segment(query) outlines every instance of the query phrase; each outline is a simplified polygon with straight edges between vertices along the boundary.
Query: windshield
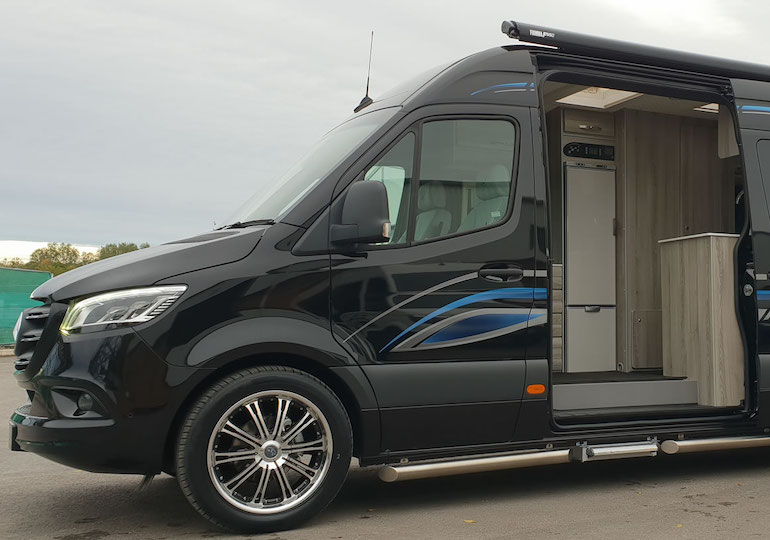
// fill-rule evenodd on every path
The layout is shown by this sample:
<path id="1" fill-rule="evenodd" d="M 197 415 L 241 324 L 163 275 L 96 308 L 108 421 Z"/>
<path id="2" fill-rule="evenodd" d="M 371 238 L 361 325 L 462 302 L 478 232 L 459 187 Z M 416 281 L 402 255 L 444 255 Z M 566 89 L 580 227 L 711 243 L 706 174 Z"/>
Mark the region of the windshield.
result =
<path id="1" fill-rule="evenodd" d="M 230 224 L 255 220 L 273 220 L 277 221 L 296 205 L 313 187 L 352 153 L 355 148 L 398 111 L 398 106 L 374 111 L 353 118 L 341 124 L 327 133 L 315 146 L 304 159 L 290 169 L 267 190 L 261 190 L 247 201 L 226 223 Z"/>

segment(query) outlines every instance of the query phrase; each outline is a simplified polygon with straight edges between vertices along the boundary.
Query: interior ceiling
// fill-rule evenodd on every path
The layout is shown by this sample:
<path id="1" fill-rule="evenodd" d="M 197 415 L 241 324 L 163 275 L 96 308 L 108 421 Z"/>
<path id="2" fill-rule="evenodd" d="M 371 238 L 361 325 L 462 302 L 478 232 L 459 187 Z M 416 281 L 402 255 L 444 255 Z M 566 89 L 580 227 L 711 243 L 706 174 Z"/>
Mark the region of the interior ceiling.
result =
<path id="1" fill-rule="evenodd" d="M 605 109 L 573 105 L 555 102 L 558 100 L 589 87 L 584 85 L 547 81 L 544 98 L 547 112 L 557 107 L 612 112 L 624 109 L 629 109 L 706 119 L 717 121 L 718 115 L 714 113 L 693 110 L 695 108 L 705 105 L 710 102 L 702 102 L 645 94 Z"/>

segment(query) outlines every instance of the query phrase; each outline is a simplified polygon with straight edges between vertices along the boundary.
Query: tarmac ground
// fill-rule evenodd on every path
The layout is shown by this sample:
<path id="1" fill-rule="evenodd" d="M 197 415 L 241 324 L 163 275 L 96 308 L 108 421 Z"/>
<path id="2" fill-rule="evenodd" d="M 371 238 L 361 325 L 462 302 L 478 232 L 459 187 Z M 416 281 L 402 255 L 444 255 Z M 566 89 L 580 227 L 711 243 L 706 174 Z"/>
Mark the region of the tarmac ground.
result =
<path id="1" fill-rule="evenodd" d="M 320 516 L 296 530 L 246 537 L 222 532 L 199 516 L 186 501 L 173 477 L 161 475 L 140 491 L 140 477 L 89 473 L 70 469 L 31 454 L 8 451 L 8 429 L 0 430 L 0 538 L 44 540 L 266 538 L 271 540 L 356 539 L 436 539 L 469 538 L 479 539 L 674 538 L 768 538 L 770 530 L 770 450 L 762 449 L 564 465 L 386 484 L 377 479 L 376 470 L 353 467 L 339 496 Z M 0 358 L 0 412 L 8 417 L 26 398 L 12 378 L 12 358 Z"/>

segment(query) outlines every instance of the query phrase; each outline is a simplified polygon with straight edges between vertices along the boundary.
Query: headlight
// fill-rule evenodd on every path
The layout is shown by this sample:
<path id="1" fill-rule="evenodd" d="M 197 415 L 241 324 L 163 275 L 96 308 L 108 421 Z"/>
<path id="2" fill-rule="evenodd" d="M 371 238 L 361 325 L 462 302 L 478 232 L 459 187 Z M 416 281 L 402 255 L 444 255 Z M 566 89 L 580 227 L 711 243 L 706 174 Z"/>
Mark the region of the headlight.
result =
<path id="1" fill-rule="evenodd" d="M 183 285 L 176 286 L 161 286 L 117 291 L 100 294 L 71 303 L 60 327 L 61 333 L 66 335 L 79 332 L 84 329 L 91 329 L 98 330 L 110 327 L 131 325 L 150 321 L 165 311 L 183 294 L 187 287 Z"/>

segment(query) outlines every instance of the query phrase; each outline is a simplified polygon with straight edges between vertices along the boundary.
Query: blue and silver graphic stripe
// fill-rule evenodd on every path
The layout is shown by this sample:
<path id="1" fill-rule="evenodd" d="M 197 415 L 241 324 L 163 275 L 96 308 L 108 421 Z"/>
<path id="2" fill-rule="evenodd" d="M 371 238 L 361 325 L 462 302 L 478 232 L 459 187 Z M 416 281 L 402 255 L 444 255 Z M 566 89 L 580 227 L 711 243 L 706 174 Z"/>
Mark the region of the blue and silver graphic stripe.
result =
<path id="1" fill-rule="evenodd" d="M 543 299 L 547 298 L 547 289 L 543 288 L 530 288 L 519 287 L 513 288 L 496 289 L 485 291 L 461 298 L 442 307 L 432 312 L 419 320 L 400 333 L 382 348 L 380 352 L 384 352 L 391 349 L 394 345 L 417 328 L 450 311 L 476 303 L 497 300 L 516 300 Z"/>
<path id="2" fill-rule="evenodd" d="M 743 105 L 738 107 L 739 112 L 743 113 L 756 114 L 770 114 L 770 107 L 766 106 L 750 105 Z"/>
<path id="3" fill-rule="evenodd" d="M 346 342 L 363 330 L 377 321 L 396 310 L 424 296 L 453 285 L 459 283 L 478 277 L 478 272 L 475 272 L 463 275 L 448 281 L 443 282 L 412 296 L 381 313 L 363 325 L 347 337 L 343 342 Z"/>
<path id="4" fill-rule="evenodd" d="M 509 83 L 498 84 L 477 90 L 469 95 L 474 96 L 489 91 L 496 93 L 515 91 L 519 91 L 534 90 L 534 82 L 513 82 Z"/>
<path id="5" fill-rule="evenodd" d="M 462 313 L 452 316 L 419 331 L 394 346 L 393 351 L 433 349 L 467 344 L 490 339 L 518 331 L 530 327 L 547 323 L 547 310 L 531 310 L 527 308 L 518 309 L 514 308 L 485 308 Z"/>

